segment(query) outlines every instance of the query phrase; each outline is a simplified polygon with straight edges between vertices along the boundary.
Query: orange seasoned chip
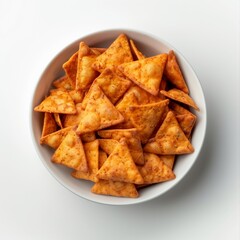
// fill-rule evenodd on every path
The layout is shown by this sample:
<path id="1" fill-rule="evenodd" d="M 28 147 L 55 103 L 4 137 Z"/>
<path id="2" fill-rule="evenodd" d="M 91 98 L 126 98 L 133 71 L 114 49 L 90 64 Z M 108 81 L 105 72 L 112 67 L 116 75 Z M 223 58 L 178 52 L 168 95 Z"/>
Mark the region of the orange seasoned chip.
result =
<path id="1" fill-rule="evenodd" d="M 117 181 L 133 183 L 137 184 L 141 184 L 143 183 L 143 179 L 136 166 L 133 160 L 127 145 L 124 139 L 121 139 L 120 141 L 115 148 L 103 165 L 99 170 L 97 174 L 97 177 L 101 179 Z"/>
<path id="2" fill-rule="evenodd" d="M 149 153 L 144 153 L 145 163 L 143 166 L 139 166 L 138 168 L 144 180 L 144 184 L 150 184 L 162 182 L 170 180 L 175 178 L 175 175 L 171 169 L 166 165 L 164 163 L 157 155 Z"/>
<path id="3" fill-rule="evenodd" d="M 65 137 L 72 128 L 73 127 L 66 127 L 68 128 L 64 128 L 60 130 L 47 135 L 43 137 L 41 137 L 40 142 L 41 144 L 45 144 L 51 147 L 52 148 L 57 149 Z"/>
<path id="4" fill-rule="evenodd" d="M 72 114 L 76 113 L 76 110 L 75 105 L 73 101 L 68 92 L 55 89 L 57 90 L 51 91 L 51 95 L 44 99 L 39 105 L 34 108 L 35 111 L 43 112 L 58 113 L 68 114 Z"/>
<path id="5" fill-rule="evenodd" d="M 163 73 L 167 58 L 167 54 L 161 54 L 156 56 L 135 61 L 121 64 L 118 68 L 124 75 L 130 79 L 136 84 L 151 94 L 155 96 L 157 96 L 159 92 L 160 83 L 162 78 Z"/>
<path id="6" fill-rule="evenodd" d="M 62 121 L 59 113 L 53 113 L 55 121 L 60 128 L 63 128 Z"/>
<path id="7" fill-rule="evenodd" d="M 107 159 L 107 153 L 101 150 L 99 150 L 99 170 L 101 168 L 104 163 Z"/>
<path id="8" fill-rule="evenodd" d="M 76 111 L 78 111 L 74 114 L 68 114 L 64 115 L 62 123 L 63 123 L 63 127 L 65 128 L 71 126 L 77 126 L 79 124 L 81 117 L 80 119 L 81 113 L 82 110 L 83 112 L 81 105 L 81 103 L 77 103 L 79 104 L 76 104 Z"/>
<path id="9" fill-rule="evenodd" d="M 175 102 L 171 100 L 169 104 L 170 109 L 172 110 L 176 117 L 178 115 L 183 115 L 188 114 L 196 117 L 194 114 L 185 108 L 181 106 Z"/>
<path id="10" fill-rule="evenodd" d="M 52 114 L 50 113 L 45 112 L 44 115 L 43 127 L 41 137 L 42 139 L 45 136 L 50 134 L 56 131 L 57 129 L 57 125 L 54 118 Z"/>
<path id="11" fill-rule="evenodd" d="M 193 115 L 187 114 L 183 114 L 185 115 L 177 115 L 176 118 L 180 126 L 187 138 L 189 138 L 191 134 L 191 133 L 196 121 L 196 117 Z"/>
<path id="12" fill-rule="evenodd" d="M 142 143 L 146 143 L 151 136 L 158 123 L 160 122 L 163 117 L 164 113 L 167 111 L 167 107 L 169 102 L 168 98 L 167 100 L 160 101 L 156 103 L 147 104 L 141 105 L 130 106 L 129 109 L 131 122 L 138 131 Z"/>
<path id="13" fill-rule="evenodd" d="M 79 170 L 72 172 L 72 176 L 76 178 L 81 179 L 89 180 L 95 182 L 99 181 L 98 180 L 96 176 L 96 174 L 99 168 L 99 161 L 98 140 L 97 140 L 90 142 L 83 145 L 87 161 L 88 168 L 88 172 L 84 172 L 80 170 Z"/>
<path id="14" fill-rule="evenodd" d="M 91 142 L 97 139 L 96 138 L 95 132 L 90 132 L 88 133 L 82 134 L 81 137 L 82 141 L 85 143 Z"/>
<path id="15" fill-rule="evenodd" d="M 98 194 L 114 196 L 121 197 L 126 197 L 135 198 L 139 195 L 134 184 L 133 183 L 129 183 L 116 181 L 99 180 L 99 182 L 95 183 L 93 187 L 91 189 L 92 192 Z"/>
<path id="16" fill-rule="evenodd" d="M 174 164 L 175 160 L 175 155 L 158 155 L 161 160 L 162 160 L 165 165 L 166 165 L 171 169 L 173 169 Z"/>
<path id="17" fill-rule="evenodd" d="M 165 155 L 178 154 L 183 154 L 190 153 L 194 151 L 194 149 L 187 137 L 185 135 L 178 123 L 172 111 L 169 111 L 163 123 L 159 129 L 154 139 L 149 140 L 149 141 L 144 147 L 144 151 L 152 153 Z"/>
<path id="18" fill-rule="evenodd" d="M 78 51 L 72 55 L 68 61 L 63 64 L 63 68 L 65 72 L 67 77 L 71 80 L 71 87 L 72 85 L 74 89 L 75 88 L 76 80 L 77 69 L 78 57 Z"/>
<path id="19" fill-rule="evenodd" d="M 195 102 L 193 100 L 189 95 L 178 89 L 174 88 L 175 89 L 171 89 L 168 91 L 161 90 L 160 92 L 167 97 L 174 100 L 185 104 L 194 108 L 195 109 L 199 111 L 199 109 Z"/>
<path id="20" fill-rule="evenodd" d="M 80 103 L 82 102 L 85 94 L 83 91 L 77 90 L 71 90 L 70 92 L 69 90 L 69 95 L 70 95 L 75 104 Z"/>
<path id="21" fill-rule="evenodd" d="M 131 129 L 114 129 L 104 130 L 98 131 L 98 135 L 101 137 L 106 139 L 106 140 L 110 139 L 114 139 L 118 141 L 119 141 L 123 138 L 125 138 L 127 144 L 132 157 L 135 163 L 140 165 L 144 164 L 143 152 L 140 139 L 138 135 L 138 133 L 137 129 L 133 128 Z M 106 151 L 107 153 L 109 152 L 107 151 Z M 112 152 L 111 150 L 110 154 Z"/>
<path id="22" fill-rule="evenodd" d="M 115 70 L 117 66 L 125 62 L 130 62 L 133 60 L 128 40 L 125 34 L 122 34 L 118 36 L 118 37 L 109 47 L 105 52 L 98 56 L 96 60 L 93 64 L 92 67 L 96 70 L 100 72 L 102 72 L 105 68 L 109 68 L 113 70 Z"/>
<path id="23" fill-rule="evenodd" d="M 184 79 L 175 55 L 172 49 L 168 54 L 168 57 L 164 73 L 172 84 L 177 88 L 181 90 L 187 94 L 189 93 L 189 90 Z"/>
<path id="24" fill-rule="evenodd" d="M 88 170 L 87 162 L 83 146 L 80 138 L 76 133 L 75 131 L 71 130 L 70 130 L 59 146 L 56 150 L 52 157 L 52 161 L 55 163 L 61 164 L 73 169 L 82 171 L 83 172 L 87 172 Z"/>
<path id="25" fill-rule="evenodd" d="M 133 54 L 136 58 L 136 60 L 140 60 L 145 58 L 145 56 L 139 51 L 134 42 L 131 38 L 130 41 L 130 46 Z"/>
<path id="26" fill-rule="evenodd" d="M 62 77 L 61 77 L 53 82 L 53 86 L 56 88 L 62 88 L 67 90 L 71 90 L 74 89 L 74 85 L 73 87 L 71 79 L 67 76 L 66 75 Z"/>
<path id="27" fill-rule="evenodd" d="M 86 108 L 81 114 L 81 120 L 78 126 L 77 133 L 81 134 L 98 130 L 115 125 L 119 123 L 124 121 L 123 117 L 120 113 L 110 101 L 103 92 L 97 84 L 92 90 L 91 95 L 88 100 Z"/>
<path id="28" fill-rule="evenodd" d="M 91 48 L 91 50 L 94 54 L 99 55 L 103 53 L 108 49 L 106 48 L 93 48 L 95 47 Z"/>
<path id="29" fill-rule="evenodd" d="M 101 149 L 109 155 L 112 153 L 118 144 L 118 141 L 114 139 L 99 139 L 99 145 Z"/>

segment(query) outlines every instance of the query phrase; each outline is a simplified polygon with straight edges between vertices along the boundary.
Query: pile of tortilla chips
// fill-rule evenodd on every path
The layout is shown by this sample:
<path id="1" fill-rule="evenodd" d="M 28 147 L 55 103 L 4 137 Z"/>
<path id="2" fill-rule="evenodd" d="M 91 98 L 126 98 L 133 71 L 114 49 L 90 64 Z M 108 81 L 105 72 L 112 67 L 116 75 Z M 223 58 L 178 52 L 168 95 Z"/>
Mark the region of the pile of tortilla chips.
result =
<path id="1" fill-rule="evenodd" d="M 85 42 L 80 42 L 78 51 L 71 56 L 68 61 L 62 65 L 66 75 L 52 82 L 54 87 L 49 94 L 34 110 L 40 112 L 44 112 L 43 128 L 40 143 L 48 145 L 55 150 L 51 161 L 73 169 L 72 176 L 77 179 L 91 180 L 94 184 L 91 189 L 92 193 L 124 197 L 138 197 L 142 187 L 174 179 L 175 175 L 173 171 L 174 163 L 177 155 L 193 153 L 194 149 L 190 141 L 192 131 L 196 121 L 196 116 L 188 109 L 192 108 L 199 110 L 196 104 L 189 94 L 189 90 L 173 51 L 166 53 L 161 53 L 155 56 L 146 57 L 140 51 L 134 41 L 129 39 L 122 33 L 107 49 L 90 47 Z"/>

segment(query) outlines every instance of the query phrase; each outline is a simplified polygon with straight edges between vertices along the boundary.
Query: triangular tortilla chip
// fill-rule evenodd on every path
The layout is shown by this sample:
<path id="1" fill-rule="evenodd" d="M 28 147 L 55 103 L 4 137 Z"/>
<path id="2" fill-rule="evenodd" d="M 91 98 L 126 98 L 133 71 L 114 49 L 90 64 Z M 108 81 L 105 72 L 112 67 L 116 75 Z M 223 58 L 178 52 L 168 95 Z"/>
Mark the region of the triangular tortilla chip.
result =
<path id="1" fill-rule="evenodd" d="M 61 77 L 53 82 L 52 85 L 56 88 L 62 88 L 67 90 L 71 90 L 74 89 L 74 85 L 73 87 L 71 79 L 67 76 L 66 75 L 62 77 Z"/>
<path id="2" fill-rule="evenodd" d="M 101 150 L 99 150 L 99 170 L 101 168 L 104 163 L 107 159 L 107 153 Z"/>
<path id="3" fill-rule="evenodd" d="M 62 121 L 59 113 L 53 113 L 55 121 L 60 128 L 63 128 Z"/>
<path id="4" fill-rule="evenodd" d="M 160 122 L 164 114 L 167 110 L 167 105 L 168 107 L 169 100 L 164 100 L 159 102 L 150 104 L 140 105 L 130 106 L 129 109 L 130 115 L 131 113 L 130 118 L 134 127 L 138 130 L 140 138 L 142 142 L 142 143 L 146 143 L 151 136 L 158 123 Z"/>
<path id="5" fill-rule="evenodd" d="M 72 126 L 77 126 L 79 124 L 81 117 L 81 111 L 83 111 L 81 105 L 81 103 L 77 103 L 79 104 L 76 104 L 76 109 L 78 111 L 74 114 L 68 114 L 64 115 L 62 122 L 64 128 Z"/>
<path id="6" fill-rule="evenodd" d="M 96 138 L 95 132 L 90 132 L 88 133 L 82 134 L 81 136 L 81 140 L 85 143 L 91 142 L 97 139 Z"/>
<path id="7" fill-rule="evenodd" d="M 98 130 L 115 125 L 119 123 L 124 121 L 123 117 L 102 91 L 99 86 L 96 85 L 92 91 L 91 96 L 90 96 L 85 110 L 81 114 L 81 120 L 78 126 L 77 133 L 81 134 Z"/>
<path id="8" fill-rule="evenodd" d="M 91 50 L 94 54 L 99 55 L 103 53 L 108 49 L 106 48 L 91 48 Z"/>
<path id="9" fill-rule="evenodd" d="M 135 60 L 138 60 L 145 59 L 145 56 L 139 51 L 134 42 L 131 38 L 130 41 L 130 47 L 132 51 L 133 55 L 134 57 L 135 55 Z"/>
<path id="10" fill-rule="evenodd" d="M 113 70 L 119 65 L 126 62 L 130 62 L 133 60 L 129 44 L 126 35 L 122 34 L 118 36 L 118 37 L 109 47 L 106 51 L 99 56 L 98 56 L 96 60 L 93 64 L 92 67 L 96 70 L 100 72 L 102 72 L 105 68 L 109 68 Z"/>
<path id="11" fill-rule="evenodd" d="M 121 64 L 118 68 L 124 75 L 130 79 L 136 84 L 151 94 L 155 96 L 157 96 L 159 92 L 159 88 L 163 73 L 163 72 L 167 58 L 167 54 L 161 54 L 156 56 L 136 61 Z"/>
<path id="12" fill-rule="evenodd" d="M 71 90 L 70 92 L 69 90 L 69 95 L 70 95 L 75 104 L 80 103 L 82 102 L 85 94 L 83 91 L 77 90 Z"/>
<path id="13" fill-rule="evenodd" d="M 182 73 L 178 64 L 177 61 L 176 57 L 173 51 L 172 50 L 168 52 L 168 57 L 164 73 L 172 84 L 176 86 L 175 87 L 181 90 L 187 94 L 189 93 L 189 90 L 183 77 Z"/>
<path id="14" fill-rule="evenodd" d="M 157 154 L 169 155 L 174 154 L 185 154 L 190 153 L 194 151 L 194 149 L 187 137 L 185 135 L 178 123 L 175 117 L 173 112 L 169 111 L 163 123 L 159 129 L 154 139 L 153 139 L 147 143 L 144 147 L 144 151 Z"/>
<path id="15" fill-rule="evenodd" d="M 34 108 L 35 111 L 42 112 L 59 113 L 68 114 L 72 114 L 76 113 L 76 110 L 75 105 L 73 101 L 68 92 L 56 89 L 55 91 L 51 91 L 51 95 L 44 99 L 39 105 Z"/>
<path id="16" fill-rule="evenodd" d="M 166 165 L 171 169 L 173 169 L 174 164 L 175 160 L 175 155 L 158 155 L 165 165 Z"/>
<path id="17" fill-rule="evenodd" d="M 80 170 L 72 172 L 72 176 L 76 178 L 81 179 L 89 180 L 95 182 L 99 181 L 98 180 L 96 176 L 96 174 L 99 168 L 99 154 L 98 147 L 99 145 L 97 140 L 90 142 L 83 145 L 87 161 L 88 168 L 88 172 L 83 172 Z"/>
<path id="18" fill-rule="evenodd" d="M 171 169 L 166 165 L 164 163 L 157 155 L 149 153 L 144 153 L 145 163 L 143 166 L 139 166 L 138 168 L 144 180 L 144 184 L 150 184 L 162 182 L 170 180 L 175 178 L 175 175 Z"/>
<path id="19" fill-rule="evenodd" d="M 77 69 L 78 59 L 78 51 L 72 55 L 68 61 L 63 64 L 63 66 L 62 66 L 65 72 L 67 77 L 71 80 L 71 87 L 72 85 L 74 89 L 75 88 L 76 80 Z"/>
<path id="20" fill-rule="evenodd" d="M 126 143 L 124 139 L 123 140 L 122 138 L 113 151 L 100 169 L 97 174 L 97 177 L 101 179 L 117 181 L 133 183 L 137 184 L 141 184 L 143 183 L 143 179 L 138 170 L 133 160 L 129 150 Z"/>
<path id="21" fill-rule="evenodd" d="M 44 114 L 44 118 L 42 131 L 41 138 L 54 132 L 57 130 L 57 125 L 54 118 L 52 114 L 50 113 L 45 112 Z"/>
<path id="22" fill-rule="evenodd" d="M 118 144 L 119 142 L 117 140 L 113 139 L 99 139 L 99 145 L 101 149 L 109 155 L 112 153 Z"/>
<path id="23" fill-rule="evenodd" d="M 98 135 L 103 138 L 110 139 L 114 139 L 118 141 L 119 141 L 123 138 L 125 138 L 127 144 L 132 157 L 135 163 L 140 165 L 144 164 L 143 152 L 140 139 L 139 138 L 137 129 L 133 128 L 131 129 L 116 129 L 104 130 L 98 131 Z"/>
<path id="24" fill-rule="evenodd" d="M 70 130 L 60 145 L 55 152 L 52 157 L 52 161 L 55 163 L 61 164 L 73 169 L 82 171 L 83 172 L 87 172 L 88 170 L 87 162 L 83 146 L 80 138 L 76 133 L 75 131 L 71 130 Z"/>
<path id="25" fill-rule="evenodd" d="M 134 184 L 116 181 L 99 180 L 99 182 L 95 183 L 93 187 L 91 189 L 92 192 L 98 194 L 115 196 L 120 197 L 127 197 L 134 198 L 138 197 L 138 193 Z"/>
<path id="26" fill-rule="evenodd" d="M 167 97 L 174 100 L 185 104 L 192 107 L 197 110 L 199 111 L 199 109 L 195 102 L 193 100 L 189 95 L 178 89 L 174 88 L 175 89 L 172 89 L 168 91 L 161 90 L 160 92 Z"/>
<path id="27" fill-rule="evenodd" d="M 73 127 L 66 127 L 68 128 L 64 128 L 60 130 L 47 135 L 41 138 L 40 141 L 41 144 L 45 144 L 49 146 L 54 149 L 57 149 L 65 137 L 72 128 Z"/>
<path id="28" fill-rule="evenodd" d="M 183 114 L 185 115 L 177 115 L 176 118 L 180 126 L 187 138 L 189 138 L 191 134 L 191 133 L 196 121 L 196 117 L 192 116 L 194 115 L 187 114 Z"/>
<path id="29" fill-rule="evenodd" d="M 171 100 L 169 104 L 170 109 L 174 112 L 175 116 L 179 115 L 183 115 L 188 114 L 194 116 L 196 119 L 196 116 L 191 112 L 185 108 L 181 106 L 175 102 Z"/>

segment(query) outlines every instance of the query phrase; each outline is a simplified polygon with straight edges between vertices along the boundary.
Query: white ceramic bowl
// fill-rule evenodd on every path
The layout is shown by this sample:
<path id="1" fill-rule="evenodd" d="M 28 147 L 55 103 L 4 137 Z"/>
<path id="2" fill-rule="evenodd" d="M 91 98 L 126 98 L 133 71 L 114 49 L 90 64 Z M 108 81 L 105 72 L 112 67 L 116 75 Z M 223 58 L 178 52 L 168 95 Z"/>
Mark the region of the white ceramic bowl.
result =
<path id="1" fill-rule="evenodd" d="M 47 66 L 39 80 L 35 89 L 33 96 L 31 108 L 31 125 L 33 140 L 36 150 L 42 162 L 52 175 L 65 187 L 77 195 L 83 198 L 99 203 L 114 205 L 124 205 L 140 203 L 158 197 L 172 188 L 182 179 L 191 168 L 198 156 L 204 140 L 206 128 L 206 108 L 204 96 L 200 83 L 192 68 L 182 55 L 173 47 L 159 38 L 145 33 L 129 30 L 121 29 L 116 30 L 110 30 L 97 32 L 81 38 L 71 44 L 62 50 Z M 53 164 L 50 159 L 54 151 L 46 146 L 41 146 L 39 143 L 42 128 L 43 114 L 39 113 L 33 111 L 33 108 L 41 102 L 50 89 L 52 81 L 63 75 L 62 65 L 73 53 L 77 51 L 80 40 L 86 42 L 88 45 L 98 47 L 107 47 L 121 33 L 125 33 L 130 38 L 134 40 L 141 51 L 147 56 L 152 56 L 164 52 L 168 52 L 170 49 L 174 50 L 188 86 L 192 97 L 200 108 L 200 112 L 193 111 L 197 116 L 197 121 L 192 138 L 192 143 L 195 149 L 194 153 L 180 156 L 178 156 L 174 169 L 176 175 L 176 179 L 166 182 L 150 186 L 141 190 L 139 198 L 122 198 L 92 194 L 90 190 L 92 183 L 87 181 L 74 179 L 70 174 L 72 170 L 60 165 Z"/>

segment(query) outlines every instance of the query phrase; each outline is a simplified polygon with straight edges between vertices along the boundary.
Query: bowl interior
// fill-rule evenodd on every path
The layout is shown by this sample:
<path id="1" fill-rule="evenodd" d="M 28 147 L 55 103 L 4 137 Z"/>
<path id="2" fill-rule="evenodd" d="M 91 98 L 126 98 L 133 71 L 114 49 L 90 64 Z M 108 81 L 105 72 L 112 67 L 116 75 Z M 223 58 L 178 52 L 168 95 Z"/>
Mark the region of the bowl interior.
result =
<path id="1" fill-rule="evenodd" d="M 139 203 L 152 199 L 166 192 L 179 182 L 186 174 L 190 169 L 197 158 L 203 143 L 206 129 L 206 109 L 204 95 L 199 81 L 192 68 L 180 53 L 166 42 L 151 35 L 139 32 L 122 29 L 117 30 L 113 30 L 98 32 L 79 39 L 68 46 L 59 53 L 48 65 L 40 78 L 35 90 L 31 107 L 31 125 L 34 144 L 40 158 L 46 167 L 50 172 L 61 184 L 74 193 L 84 198 L 95 202 L 114 205 L 123 205 Z M 129 38 L 133 39 L 140 50 L 147 56 L 152 56 L 163 52 L 167 52 L 172 49 L 174 50 L 186 81 L 190 90 L 190 94 L 200 108 L 200 112 L 192 111 L 197 117 L 197 122 L 193 132 L 192 143 L 195 149 L 194 153 L 186 155 L 178 156 L 174 169 L 176 175 L 176 179 L 166 182 L 160 184 L 156 184 L 140 190 L 140 194 L 139 198 L 133 199 L 98 195 L 91 193 L 90 189 L 93 184 L 87 181 L 74 179 L 70 174 L 72 170 L 60 165 L 54 164 L 50 160 L 53 153 L 53 150 L 46 146 L 41 146 L 39 143 L 42 128 L 43 114 L 32 111 L 34 107 L 39 104 L 48 93 L 52 83 L 54 80 L 63 75 L 62 64 L 69 59 L 72 54 L 78 50 L 79 41 L 85 41 L 89 46 L 102 47 L 107 47 L 121 33 L 125 33 Z"/>

